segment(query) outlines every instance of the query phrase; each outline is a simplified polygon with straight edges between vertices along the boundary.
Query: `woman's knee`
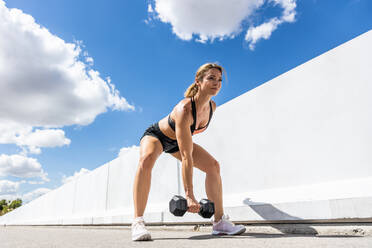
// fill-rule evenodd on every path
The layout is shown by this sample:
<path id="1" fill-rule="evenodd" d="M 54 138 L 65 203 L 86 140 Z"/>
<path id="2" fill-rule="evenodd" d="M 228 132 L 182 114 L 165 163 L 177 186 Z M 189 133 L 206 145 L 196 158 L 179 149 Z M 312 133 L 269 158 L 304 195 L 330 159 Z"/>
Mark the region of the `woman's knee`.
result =
<path id="1" fill-rule="evenodd" d="M 209 173 L 218 174 L 220 174 L 220 165 L 218 161 L 214 160 L 213 161 L 211 164 L 211 166 L 209 170 Z"/>
<path id="2" fill-rule="evenodd" d="M 141 155 L 139 161 L 139 169 L 146 172 L 151 172 L 154 165 L 156 161 L 157 157 L 157 155 L 153 153 L 149 153 L 147 154 Z"/>

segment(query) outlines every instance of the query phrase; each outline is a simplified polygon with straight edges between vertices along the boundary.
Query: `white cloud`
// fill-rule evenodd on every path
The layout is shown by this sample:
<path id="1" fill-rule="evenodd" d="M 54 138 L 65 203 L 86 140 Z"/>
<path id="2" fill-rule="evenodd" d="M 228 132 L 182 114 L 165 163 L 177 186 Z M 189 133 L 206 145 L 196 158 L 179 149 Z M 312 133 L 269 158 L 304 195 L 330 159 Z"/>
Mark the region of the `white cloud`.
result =
<path id="1" fill-rule="evenodd" d="M 19 154 L 26 156 L 27 156 L 28 153 L 33 154 L 41 154 L 41 149 L 39 147 L 31 146 L 26 147 L 28 148 L 22 147 L 22 149 L 23 149 L 21 153 Z"/>
<path id="2" fill-rule="evenodd" d="M 266 3 L 277 5 L 283 9 L 281 17 L 275 17 L 266 23 L 261 24 L 256 27 L 250 25 L 246 37 L 246 41 L 251 44 L 251 49 L 253 49 L 256 42 L 262 38 L 268 39 L 277 26 L 285 22 L 293 22 L 295 19 L 296 0 L 233 0 L 229 1 L 221 0 L 206 0 L 202 1 L 196 0 L 180 0 L 176 1 L 170 0 L 153 0 L 153 5 L 148 5 L 148 12 L 150 16 L 147 22 L 151 21 L 155 18 L 165 23 L 169 23 L 172 27 L 172 31 L 182 40 L 192 40 L 194 35 L 196 41 L 203 43 L 217 39 L 222 40 L 229 38 L 233 38 L 244 30 L 245 23 L 247 23 L 255 12 Z"/>
<path id="3" fill-rule="evenodd" d="M 27 153 L 40 154 L 41 152 L 40 147 L 58 147 L 71 144 L 71 140 L 66 138 L 64 130 L 58 129 L 36 129 L 34 130 L 30 127 L 19 125 L 21 124 L 5 122 L 0 124 L 0 144 L 7 144 L 12 143 L 17 145 L 23 148 L 23 152 L 22 154 L 26 155 Z"/>
<path id="4" fill-rule="evenodd" d="M 125 147 L 121 148 L 119 152 L 118 157 L 122 156 L 132 151 L 133 150 L 139 151 L 139 148 L 141 147 L 134 145 L 130 147 Z"/>
<path id="5" fill-rule="evenodd" d="M 80 168 L 82 169 L 78 172 L 76 172 L 71 176 L 67 177 L 66 175 L 63 175 L 62 179 L 62 183 L 64 184 L 75 180 L 79 177 L 88 173 L 92 171 L 89 170 L 84 168 Z"/>
<path id="6" fill-rule="evenodd" d="M 33 147 L 55 147 L 59 146 L 68 145 L 70 144 L 70 140 L 66 138 L 65 139 L 65 134 L 63 130 L 57 129 L 48 129 L 44 130 L 36 129 L 33 133 L 29 133 L 23 137 L 21 136 L 17 137 L 18 141 L 17 142 L 18 145 L 25 145 Z"/>
<path id="7" fill-rule="evenodd" d="M 148 4 L 148 11 L 149 13 L 153 13 L 154 11 L 151 5 L 152 4 Z"/>
<path id="8" fill-rule="evenodd" d="M 32 127 L 30 126 L 24 125 L 21 123 L 12 122 L 0 119 L 0 144 L 17 143 L 17 138 L 20 136 L 24 136 L 32 132 Z"/>
<path id="9" fill-rule="evenodd" d="M 245 39 L 249 44 L 250 50 L 254 50 L 256 44 L 259 40 L 264 39 L 269 39 L 273 31 L 275 31 L 279 25 L 285 22 L 294 22 L 296 13 L 295 9 L 296 7 L 296 0 L 269 0 L 276 5 L 280 5 L 284 10 L 282 16 L 278 18 L 276 17 L 272 18 L 268 21 L 261 24 L 255 27 L 251 26 L 248 30 L 246 34 Z"/>
<path id="10" fill-rule="evenodd" d="M 15 194 L 11 192 L 8 193 L 10 194 L 0 194 L 0 200 L 4 199 L 8 201 L 12 201 L 19 198 L 20 199 L 22 199 L 22 205 L 24 205 L 33 200 L 51 191 L 51 189 L 45 188 L 39 188 L 32 191 L 22 195 L 17 193 Z"/>
<path id="11" fill-rule="evenodd" d="M 23 205 L 41 196 L 42 195 L 51 191 L 51 189 L 45 188 L 39 188 L 22 195 L 18 192 L 19 190 L 20 185 L 24 183 L 35 184 L 43 184 L 44 182 L 29 181 L 23 180 L 17 182 L 6 180 L 0 180 L 0 200 L 5 199 L 8 201 L 12 201 L 18 198 L 22 199 L 23 203 L 21 204 Z"/>
<path id="12" fill-rule="evenodd" d="M 268 39 L 272 35 L 271 34 L 277 27 L 281 22 L 281 21 L 276 18 L 272 18 L 269 22 L 266 22 L 256 27 L 250 27 L 247 32 L 245 38 L 246 41 L 250 43 L 249 46 L 251 50 L 253 50 L 255 46 L 256 43 L 261 39 Z"/>
<path id="13" fill-rule="evenodd" d="M 45 181 L 27 181 L 27 183 L 32 185 L 41 184 L 45 184 Z"/>
<path id="14" fill-rule="evenodd" d="M 86 61 L 89 65 L 93 65 L 94 61 L 92 57 L 86 57 L 85 61 L 86 59 Z"/>
<path id="15" fill-rule="evenodd" d="M 8 194 L 12 194 L 17 192 L 19 188 L 20 182 L 15 182 L 7 180 L 0 180 L 0 195 Z"/>
<path id="16" fill-rule="evenodd" d="M 90 57 L 88 52 L 86 50 L 85 52 L 84 50 L 83 55 L 85 59 L 85 61 L 89 66 L 93 66 L 94 62 L 94 59 L 91 57 Z M 82 45 L 82 42 L 81 43 Z"/>
<path id="17" fill-rule="evenodd" d="M 23 195 L 21 197 L 17 197 L 22 199 L 22 205 L 23 205 L 45 194 L 51 191 L 51 189 L 45 188 L 39 188 Z"/>
<path id="18" fill-rule="evenodd" d="M 54 147 L 64 145 L 68 145 L 70 141 L 64 137 L 64 132 L 58 128 L 70 125 L 87 125 L 93 122 L 97 115 L 101 114 L 110 109 L 124 111 L 135 110 L 134 106 L 130 105 L 110 81 L 101 77 L 99 72 L 89 68 L 93 63 L 93 58 L 86 52 L 81 51 L 82 42 L 68 43 L 51 33 L 45 28 L 36 23 L 33 17 L 17 9 L 7 9 L 4 1 L 0 0 L 0 38 L 0 61 L 0 143 L 16 144 L 20 146 L 27 146 L 30 152 L 40 153 L 40 147 Z"/>
<path id="19" fill-rule="evenodd" d="M 12 176 L 22 178 L 29 178 L 38 177 L 47 182 L 49 180 L 47 177 L 48 173 L 44 172 L 39 162 L 34 158 L 30 158 L 25 156 L 19 155 L 8 155 L 2 154 L 0 157 L 0 177 Z"/>

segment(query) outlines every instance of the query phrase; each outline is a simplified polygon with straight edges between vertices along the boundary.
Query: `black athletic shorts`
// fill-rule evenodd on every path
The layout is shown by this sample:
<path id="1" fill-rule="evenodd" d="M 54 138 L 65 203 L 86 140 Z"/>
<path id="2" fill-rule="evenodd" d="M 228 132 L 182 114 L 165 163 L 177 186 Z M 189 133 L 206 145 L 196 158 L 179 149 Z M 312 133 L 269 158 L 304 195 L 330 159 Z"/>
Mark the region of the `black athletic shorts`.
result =
<path id="1" fill-rule="evenodd" d="M 168 137 L 161 131 L 157 121 L 157 123 L 152 124 L 151 126 L 146 129 L 144 133 L 140 139 L 141 142 L 141 140 L 145 135 L 149 135 L 157 138 L 161 143 L 163 147 L 163 151 L 166 153 L 173 153 L 179 151 L 177 140 L 174 140 Z"/>

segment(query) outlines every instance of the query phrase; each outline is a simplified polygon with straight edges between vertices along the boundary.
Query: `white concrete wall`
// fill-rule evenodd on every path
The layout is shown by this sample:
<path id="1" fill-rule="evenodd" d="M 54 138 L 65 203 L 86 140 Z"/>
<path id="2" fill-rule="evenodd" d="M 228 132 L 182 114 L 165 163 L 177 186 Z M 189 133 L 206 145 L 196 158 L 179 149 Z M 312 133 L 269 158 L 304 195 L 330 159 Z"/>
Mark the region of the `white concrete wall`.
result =
<path id="1" fill-rule="evenodd" d="M 299 66 L 219 107 L 216 112 L 207 134 L 194 140 L 202 144 L 221 162 L 223 176 L 227 182 L 224 189 L 227 194 L 240 192 L 298 186 L 339 180 L 372 177 L 372 107 L 372 30 L 304 64 Z"/>
<path id="2" fill-rule="evenodd" d="M 331 219 L 372 218 L 372 161 L 372 109 L 372 30 L 358 37 L 218 107 L 207 132 L 194 136 L 194 141 L 204 147 L 220 162 L 226 211 L 235 221 L 327 220 Z M 46 194 L 0 218 L 1 224 L 105 224 L 130 223 L 133 217 L 132 186 L 139 155 L 139 150 L 134 149 L 74 181 Z M 172 195 L 179 193 L 179 185 L 183 195 L 183 187 L 176 160 L 168 154 L 162 154 L 154 167 L 152 185 L 145 218 L 148 223 L 196 222 L 204 221 L 199 216 L 187 213 L 184 218 L 177 218 L 168 213 L 168 202 Z M 204 187 L 204 174 L 194 169 L 194 190 L 197 198 L 206 197 Z"/>

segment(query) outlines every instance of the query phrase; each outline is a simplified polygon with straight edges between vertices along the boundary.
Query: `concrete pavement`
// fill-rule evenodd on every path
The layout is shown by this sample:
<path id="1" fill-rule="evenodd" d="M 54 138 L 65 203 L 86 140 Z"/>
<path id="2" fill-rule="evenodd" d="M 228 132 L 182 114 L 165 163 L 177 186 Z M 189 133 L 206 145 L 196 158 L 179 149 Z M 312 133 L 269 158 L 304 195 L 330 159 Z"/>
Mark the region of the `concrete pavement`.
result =
<path id="1" fill-rule="evenodd" d="M 229 246 L 234 247 L 294 247 L 298 248 L 305 247 L 348 247 L 368 248 L 372 247 L 372 236 L 369 230 L 370 225 L 366 224 L 362 226 L 345 226 L 341 229 L 340 224 L 337 228 L 327 225 L 320 226 L 308 225 L 298 225 L 297 229 L 289 228 L 288 225 L 275 224 L 257 226 L 247 225 L 247 231 L 243 235 L 237 236 L 222 236 L 216 237 L 210 235 L 211 227 L 187 226 L 175 226 L 171 227 L 157 226 L 149 226 L 153 240 L 146 242 L 132 242 L 130 238 L 131 237 L 130 228 L 125 226 L 14 226 L 0 227 L 0 247 L 5 248 L 66 248 L 87 247 L 91 248 L 106 247 L 201 247 L 212 247 L 216 248 Z"/>

